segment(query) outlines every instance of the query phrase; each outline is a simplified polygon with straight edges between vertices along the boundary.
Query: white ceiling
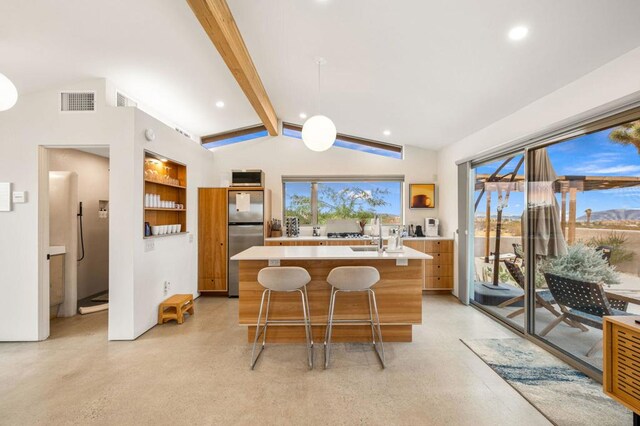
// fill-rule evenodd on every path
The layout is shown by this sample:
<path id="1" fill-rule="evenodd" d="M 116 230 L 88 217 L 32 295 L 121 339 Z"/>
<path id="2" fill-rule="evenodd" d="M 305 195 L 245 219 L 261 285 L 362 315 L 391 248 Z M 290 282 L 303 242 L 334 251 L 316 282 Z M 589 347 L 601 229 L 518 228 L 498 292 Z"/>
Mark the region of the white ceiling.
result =
<path id="1" fill-rule="evenodd" d="M 261 77 L 281 119 L 300 123 L 299 112 L 322 113 L 334 119 L 339 132 L 392 142 L 434 148 L 463 138 L 640 45 L 640 3 L 636 0 L 534 0 L 462 0 L 443 2 L 419 0 L 228 0 Z M 0 71 L 12 79 L 22 94 L 88 78 L 106 77 L 131 98 L 147 105 L 174 124 L 199 136 L 254 124 L 259 120 L 184 0 L 4 0 L 0 2 Z M 529 37 L 518 44 L 508 40 L 505 33 L 517 23 L 530 26 Z M 316 56 L 326 57 L 328 64 L 323 67 L 321 94 L 318 98 Z M 389 139 L 381 135 L 384 128 L 393 131 Z M 217 100 L 225 101 L 225 109 L 214 107 Z"/>
<path id="2" fill-rule="evenodd" d="M 636 0 L 458 0 L 454 1 L 416 0 L 391 1 L 387 0 L 228 0 L 241 32 L 280 118 L 298 123 L 300 111 L 326 114 L 335 121 L 339 132 L 398 143 L 434 148 L 456 141 L 498 120 L 640 45 L 640 2 Z M 506 33 L 515 25 L 529 26 L 529 37 L 518 43 L 509 40 Z M 319 104 L 317 97 L 317 68 L 314 57 L 325 57 L 328 63 L 323 67 Z M 392 134 L 388 139 L 383 136 L 383 129 L 390 129 Z"/>
<path id="3" fill-rule="evenodd" d="M 22 94 L 97 77 L 109 78 L 127 95 L 157 112 L 161 117 L 184 129 L 197 135 L 204 135 L 257 123 L 259 119 L 198 22 L 185 0 L 1 0 L 0 5 L 0 71 L 11 79 Z M 222 99 L 226 105 L 224 109 L 215 108 L 215 103 Z"/>

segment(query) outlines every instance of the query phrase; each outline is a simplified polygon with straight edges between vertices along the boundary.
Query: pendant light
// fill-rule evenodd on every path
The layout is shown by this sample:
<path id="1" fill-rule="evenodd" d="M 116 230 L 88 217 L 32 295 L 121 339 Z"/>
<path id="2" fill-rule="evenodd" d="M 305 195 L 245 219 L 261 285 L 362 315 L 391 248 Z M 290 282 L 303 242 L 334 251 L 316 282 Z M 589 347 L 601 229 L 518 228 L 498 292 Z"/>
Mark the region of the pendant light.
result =
<path id="1" fill-rule="evenodd" d="M 0 111 L 5 111 L 11 109 L 15 104 L 17 102 L 18 94 L 17 90 L 14 84 L 4 75 L 0 72 Z"/>
<path id="2" fill-rule="evenodd" d="M 332 120 L 323 115 L 315 115 L 310 118 L 304 123 L 301 134 L 303 142 L 310 150 L 318 152 L 326 151 L 333 146 L 337 135 L 336 127 Z M 326 64 L 326 60 L 317 57 L 316 62 L 318 66 L 318 98 L 320 95 L 320 74 L 321 66 Z"/>

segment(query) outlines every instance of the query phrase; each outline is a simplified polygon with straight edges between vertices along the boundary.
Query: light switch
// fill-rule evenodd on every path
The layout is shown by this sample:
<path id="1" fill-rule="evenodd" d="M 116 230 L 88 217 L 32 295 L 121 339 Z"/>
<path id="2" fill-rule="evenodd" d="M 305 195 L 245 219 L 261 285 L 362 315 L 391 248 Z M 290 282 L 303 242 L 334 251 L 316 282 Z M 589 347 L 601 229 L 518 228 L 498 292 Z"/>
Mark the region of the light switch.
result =
<path id="1" fill-rule="evenodd" d="M 14 203 L 26 203 L 27 201 L 27 193 L 24 191 L 14 191 L 12 197 L 13 204 Z"/>

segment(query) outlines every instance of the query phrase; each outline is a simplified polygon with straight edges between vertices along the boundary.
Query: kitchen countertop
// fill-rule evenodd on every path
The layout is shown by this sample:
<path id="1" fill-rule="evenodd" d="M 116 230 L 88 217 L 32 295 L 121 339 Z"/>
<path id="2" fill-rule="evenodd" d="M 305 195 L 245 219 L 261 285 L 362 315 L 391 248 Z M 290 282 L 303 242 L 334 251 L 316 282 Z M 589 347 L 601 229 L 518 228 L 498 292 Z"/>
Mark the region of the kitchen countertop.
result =
<path id="1" fill-rule="evenodd" d="M 433 257 L 405 246 L 402 252 L 387 252 L 379 253 L 376 251 L 354 251 L 348 246 L 254 246 L 246 250 L 231 257 L 230 260 L 322 260 L 353 259 L 366 259 L 370 260 L 375 259 L 383 260 L 388 259 L 407 259 L 426 260 L 433 259 Z"/>
<path id="2" fill-rule="evenodd" d="M 265 238 L 265 241 L 333 241 L 367 241 L 373 239 L 372 237 L 356 238 L 330 238 L 326 236 L 320 236 L 318 237 L 310 236 L 288 237 L 284 236 L 282 237 L 273 237 Z M 406 237 L 402 239 L 408 241 L 433 240 L 451 240 L 454 238 L 444 237 Z M 389 239 L 388 235 L 387 237 L 383 237 L 383 239 Z"/>

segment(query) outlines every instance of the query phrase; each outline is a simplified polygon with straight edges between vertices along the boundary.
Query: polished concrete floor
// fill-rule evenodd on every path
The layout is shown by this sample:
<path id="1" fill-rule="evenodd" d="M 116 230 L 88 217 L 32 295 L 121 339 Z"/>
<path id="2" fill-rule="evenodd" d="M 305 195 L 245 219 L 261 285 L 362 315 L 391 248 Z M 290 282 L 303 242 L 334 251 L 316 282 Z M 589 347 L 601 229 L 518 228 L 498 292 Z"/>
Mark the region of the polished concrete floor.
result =
<path id="1" fill-rule="evenodd" d="M 355 344 L 337 344 L 333 352 L 331 369 L 323 371 L 321 347 L 316 347 L 316 368 L 309 372 L 305 363 L 305 347 L 300 345 L 272 345 L 265 349 L 254 371 L 249 370 L 250 345 L 246 341 L 245 329 L 237 325 L 237 299 L 201 298 L 196 301 L 196 314 L 182 325 L 170 323 L 154 328 L 133 342 L 106 342 L 106 312 L 52 321 L 50 340 L 37 343 L 0 343 L 0 424 L 290 424 L 533 425 L 549 424 L 543 416 L 466 347 L 458 339 L 514 337 L 511 332 L 475 309 L 460 305 L 452 296 L 425 296 L 423 325 L 414 327 L 414 343 L 385 344 L 388 367 L 382 370 L 370 346 Z"/>

